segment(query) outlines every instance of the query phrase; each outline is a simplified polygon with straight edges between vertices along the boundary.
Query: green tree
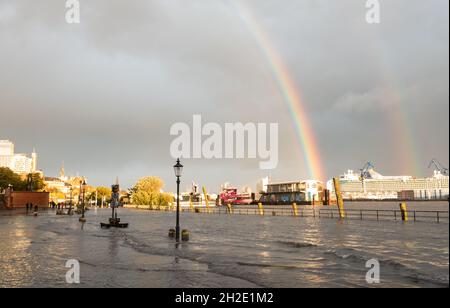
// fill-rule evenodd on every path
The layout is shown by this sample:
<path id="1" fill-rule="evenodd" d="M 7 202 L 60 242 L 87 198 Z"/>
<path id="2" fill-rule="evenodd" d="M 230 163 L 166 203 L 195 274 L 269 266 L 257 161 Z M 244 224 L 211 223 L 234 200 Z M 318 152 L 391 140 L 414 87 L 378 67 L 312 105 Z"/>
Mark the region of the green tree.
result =
<path id="1" fill-rule="evenodd" d="M 27 176 L 22 177 L 14 172 L 8 168 L 3 168 L 3 166 L 0 170 L 0 190 L 4 190 L 11 184 L 15 191 L 25 191 L 29 188 L 28 181 L 29 176 L 31 177 L 31 180 L 33 191 L 43 191 L 45 187 L 44 181 L 40 174 L 36 173 L 31 174 Z"/>
<path id="2" fill-rule="evenodd" d="M 14 190 L 19 191 L 25 190 L 26 188 L 26 182 L 22 180 L 20 176 L 8 168 L 1 167 L 0 170 L 0 190 L 4 190 L 5 189 L 10 185 L 12 185 Z"/>
<path id="3" fill-rule="evenodd" d="M 34 174 L 31 174 L 31 179 L 33 191 L 39 191 L 37 192 L 43 191 L 45 187 L 45 183 L 43 178 L 42 178 L 40 174 L 36 173 L 32 173 Z M 26 181 L 28 181 L 27 179 Z"/>

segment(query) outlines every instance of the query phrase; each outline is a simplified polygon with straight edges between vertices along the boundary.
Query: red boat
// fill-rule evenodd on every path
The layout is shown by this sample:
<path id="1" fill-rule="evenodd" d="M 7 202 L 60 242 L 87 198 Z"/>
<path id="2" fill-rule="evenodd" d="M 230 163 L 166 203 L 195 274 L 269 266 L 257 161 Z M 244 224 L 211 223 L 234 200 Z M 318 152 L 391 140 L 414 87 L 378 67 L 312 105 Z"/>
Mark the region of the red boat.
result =
<path id="1" fill-rule="evenodd" d="M 236 188 L 224 188 L 221 194 L 220 195 L 221 204 L 224 205 L 230 204 L 235 205 L 249 205 L 253 203 L 254 201 L 254 195 L 251 193 L 243 193 L 239 194 Z"/>

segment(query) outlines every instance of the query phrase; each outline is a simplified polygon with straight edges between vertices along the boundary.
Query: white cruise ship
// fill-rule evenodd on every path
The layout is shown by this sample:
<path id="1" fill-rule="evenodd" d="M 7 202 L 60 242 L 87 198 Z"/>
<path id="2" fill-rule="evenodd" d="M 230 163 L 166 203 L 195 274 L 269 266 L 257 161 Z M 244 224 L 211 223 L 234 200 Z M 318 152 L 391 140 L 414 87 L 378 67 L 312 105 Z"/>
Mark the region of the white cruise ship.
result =
<path id="1" fill-rule="evenodd" d="M 344 199 L 349 200 L 449 200 L 449 176 L 444 175 L 439 171 L 434 171 L 433 177 L 423 178 L 417 178 L 410 176 L 384 176 L 374 170 L 373 166 L 370 166 L 362 175 L 350 170 L 340 177 L 341 190 Z M 327 184 L 327 188 L 334 193 L 333 181 L 331 179 Z"/>

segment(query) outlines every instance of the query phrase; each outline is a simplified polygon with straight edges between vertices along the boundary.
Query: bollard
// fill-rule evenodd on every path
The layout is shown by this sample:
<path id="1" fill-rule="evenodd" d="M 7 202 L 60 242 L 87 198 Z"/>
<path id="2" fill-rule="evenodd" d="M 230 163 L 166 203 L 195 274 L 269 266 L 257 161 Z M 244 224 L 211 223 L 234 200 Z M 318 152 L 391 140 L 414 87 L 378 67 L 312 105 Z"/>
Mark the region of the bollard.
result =
<path id="1" fill-rule="evenodd" d="M 176 230 L 174 229 L 170 229 L 168 235 L 170 238 L 175 238 L 176 236 Z"/>
<path id="2" fill-rule="evenodd" d="M 293 214 L 296 218 L 298 215 L 298 208 L 296 203 L 293 203 L 292 207 L 293 209 Z"/>
<path id="3" fill-rule="evenodd" d="M 258 203 L 258 205 L 259 215 L 263 216 L 265 215 L 264 210 L 263 204 L 262 203 Z"/>
<path id="4" fill-rule="evenodd" d="M 339 215 L 340 219 L 344 219 L 346 215 L 345 214 L 344 203 L 340 189 L 340 185 L 339 178 L 334 178 L 333 181 L 336 195 L 338 208 L 339 210 Z"/>
<path id="5" fill-rule="evenodd" d="M 182 241 L 189 241 L 190 238 L 190 234 L 188 230 L 182 230 L 182 234 L 181 235 Z"/>
<path id="6" fill-rule="evenodd" d="M 402 221 L 407 222 L 408 220 L 408 216 L 407 205 L 405 202 L 400 204 L 400 208 L 402 217 Z"/>

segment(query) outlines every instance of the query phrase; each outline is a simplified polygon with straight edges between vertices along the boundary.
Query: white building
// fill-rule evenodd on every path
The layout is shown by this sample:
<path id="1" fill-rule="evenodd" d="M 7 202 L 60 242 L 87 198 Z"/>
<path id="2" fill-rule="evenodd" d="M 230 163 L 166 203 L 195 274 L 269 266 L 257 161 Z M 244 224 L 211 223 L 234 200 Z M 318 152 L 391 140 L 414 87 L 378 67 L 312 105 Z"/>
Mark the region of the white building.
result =
<path id="1" fill-rule="evenodd" d="M 25 154 L 15 154 L 14 149 L 14 145 L 11 141 L 7 140 L 0 140 L 0 167 L 5 167 L 10 169 L 14 172 L 18 174 L 24 174 L 35 173 L 37 170 L 37 154 L 33 151 L 30 158 Z"/>
<path id="2" fill-rule="evenodd" d="M 256 199 L 259 200 L 262 194 L 263 193 L 267 193 L 268 186 L 270 183 L 271 182 L 269 177 L 266 177 L 259 180 L 256 185 Z"/>

